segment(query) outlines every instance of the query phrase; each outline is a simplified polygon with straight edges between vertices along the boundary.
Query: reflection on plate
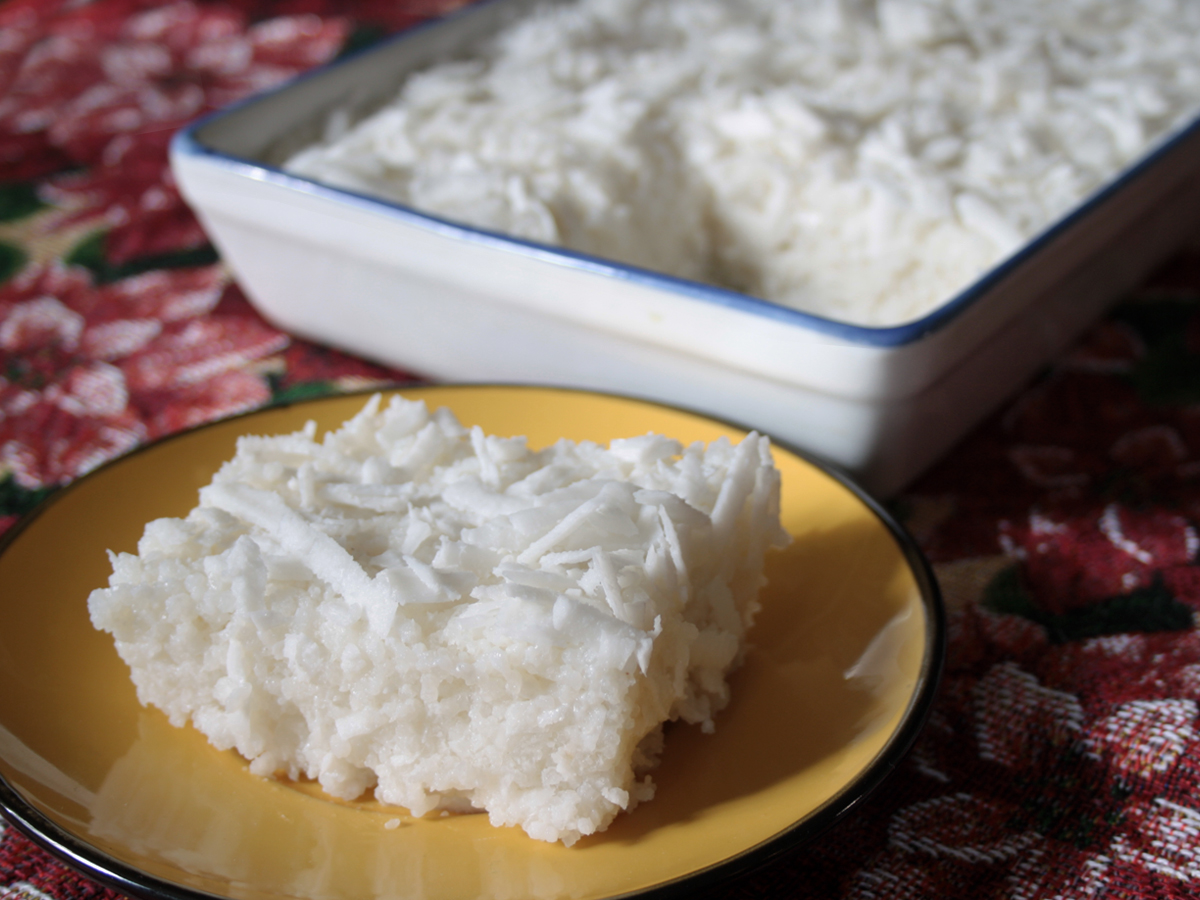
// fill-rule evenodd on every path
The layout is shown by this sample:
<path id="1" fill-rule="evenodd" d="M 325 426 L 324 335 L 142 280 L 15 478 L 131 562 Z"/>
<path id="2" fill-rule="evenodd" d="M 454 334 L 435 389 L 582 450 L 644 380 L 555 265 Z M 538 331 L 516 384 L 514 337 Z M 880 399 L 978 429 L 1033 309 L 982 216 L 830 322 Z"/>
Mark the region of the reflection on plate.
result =
<path id="1" fill-rule="evenodd" d="M 239 756 L 216 751 L 194 730 L 172 728 L 157 710 L 142 708 L 109 636 L 92 630 L 85 605 L 90 590 L 108 582 L 107 549 L 133 550 L 146 520 L 185 513 L 221 462 L 232 455 L 237 435 L 290 432 L 312 419 L 333 429 L 362 406 L 360 396 L 331 398 L 266 410 L 176 436 L 103 467 L 62 492 L 4 540 L 0 560 L 0 805 L 8 819 L 91 876 L 141 896 L 194 897 L 198 891 L 232 898 L 495 900 L 611 897 L 642 892 L 668 893 L 734 874 L 810 837 L 849 809 L 888 774 L 911 743 L 930 702 L 941 664 L 942 613 L 930 573 L 911 543 L 876 506 L 837 477 L 781 447 L 774 450 L 783 480 L 783 520 L 795 543 L 769 558 L 763 604 L 746 663 L 732 678 L 733 701 L 710 736 L 682 724 L 669 729 L 654 800 L 570 849 L 531 840 L 517 829 L 493 829 L 484 815 L 411 816 L 371 802 L 333 803 L 313 788 L 252 776 Z M 601 440 L 658 431 L 689 441 L 745 434 L 735 427 L 663 406 L 604 395 L 536 388 L 451 386 L 404 390 L 496 434 L 526 434 L 535 447 L 563 438 Z"/>

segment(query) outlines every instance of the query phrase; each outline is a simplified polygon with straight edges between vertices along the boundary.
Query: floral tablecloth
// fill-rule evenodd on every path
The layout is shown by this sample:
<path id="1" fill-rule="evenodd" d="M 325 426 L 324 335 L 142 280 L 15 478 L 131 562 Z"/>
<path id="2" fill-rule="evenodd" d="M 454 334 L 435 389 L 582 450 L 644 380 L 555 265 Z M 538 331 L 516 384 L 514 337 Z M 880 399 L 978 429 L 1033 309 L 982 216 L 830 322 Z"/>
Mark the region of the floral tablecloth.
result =
<path id="1" fill-rule="evenodd" d="M 892 504 L 933 562 L 949 608 L 949 653 L 945 679 L 927 729 L 897 774 L 858 811 L 811 844 L 705 896 L 1083 898 L 1200 897 L 1200 566 L 1200 249 L 1184 250 L 1044 374 Z M 179 196 L 166 164 L 166 143 L 180 124 L 456 4 L 459 0 L 180 0 L 0 0 L 0 531 L 57 487 L 140 443 L 209 420 L 281 400 L 412 378 L 279 333 L 252 310 Z M 74 874 L 0 820 L 0 897 L 65 899 L 111 893 Z"/>

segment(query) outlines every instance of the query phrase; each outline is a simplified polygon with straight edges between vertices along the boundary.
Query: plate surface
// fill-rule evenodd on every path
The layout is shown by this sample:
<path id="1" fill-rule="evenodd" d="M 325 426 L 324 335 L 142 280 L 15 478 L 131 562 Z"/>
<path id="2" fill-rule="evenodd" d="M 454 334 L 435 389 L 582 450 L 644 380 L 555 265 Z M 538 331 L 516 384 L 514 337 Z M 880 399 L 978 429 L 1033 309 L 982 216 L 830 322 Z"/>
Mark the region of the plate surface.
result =
<path id="1" fill-rule="evenodd" d="M 82 870 L 116 887 L 144 896 L 258 898 L 444 900 L 599 898 L 694 889 L 702 881 L 729 876 L 815 834 L 858 802 L 891 771 L 916 735 L 932 697 L 942 661 L 942 613 L 932 577 L 911 542 L 880 510 L 843 481 L 781 446 L 774 449 L 783 484 L 782 517 L 794 543 L 772 554 L 748 661 L 731 679 L 733 699 L 710 736 L 684 724 L 669 728 L 654 800 L 569 849 L 532 840 L 518 830 L 491 828 L 485 815 L 413 817 L 370 801 L 347 803 L 327 799 L 318 789 L 254 776 L 234 752 L 217 752 L 196 730 L 172 728 L 158 710 L 142 708 L 109 636 L 92 629 L 85 606 L 89 592 L 108 583 L 107 549 L 133 551 L 147 520 L 185 514 L 241 434 L 290 433 L 310 419 L 330 430 L 359 410 L 365 396 L 330 398 L 252 413 L 167 439 L 101 468 L 61 492 L 6 538 L 0 552 L 0 804 L 9 820 Z M 449 386 L 403 390 L 498 435 L 525 434 L 536 448 L 562 437 L 600 441 L 655 431 L 689 442 L 745 432 L 699 415 L 621 397 L 542 388 Z"/>

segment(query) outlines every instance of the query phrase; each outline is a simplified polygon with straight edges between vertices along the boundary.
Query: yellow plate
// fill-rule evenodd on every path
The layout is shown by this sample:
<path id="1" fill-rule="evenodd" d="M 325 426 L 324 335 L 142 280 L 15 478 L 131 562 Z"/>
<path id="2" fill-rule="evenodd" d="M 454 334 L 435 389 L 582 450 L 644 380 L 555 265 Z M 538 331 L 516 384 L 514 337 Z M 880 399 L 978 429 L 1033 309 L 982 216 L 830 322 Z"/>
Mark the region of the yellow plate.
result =
<path id="1" fill-rule="evenodd" d="M 185 514 L 241 434 L 289 433 L 314 418 L 322 428 L 334 428 L 362 407 L 363 396 L 329 398 L 261 411 L 176 436 L 115 461 L 58 493 L 5 539 L 0 554 L 0 806 L 9 820 L 76 867 L 104 882 L 143 896 L 256 898 L 454 900 L 604 898 L 698 886 L 745 870 L 815 834 L 855 804 L 894 767 L 920 728 L 940 671 L 943 639 L 940 601 L 928 569 L 908 537 L 849 484 L 781 446 L 774 449 L 783 484 L 782 517 L 795 543 L 770 557 L 762 614 L 751 633 L 752 651 L 732 680 L 733 702 L 718 718 L 713 736 L 682 724 L 669 729 L 654 800 L 570 849 L 532 840 L 515 828 L 493 829 L 483 814 L 416 819 L 370 802 L 332 802 L 314 788 L 256 777 L 233 752 L 217 752 L 194 730 L 172 728 L 157 710 L 142 708 L 109 636 L 92 629 L 85 606 L 90 590 L 108 583 L 107 549 L 133 550 L 147 520 Z M 740 429 L 677 409 L 611 396 L 542 388 L 448 386 L 404 390 L 497 435 L 524 434 L 538 447 L 562 437 L 601 441 L 655 431 L 688 441 L 743 436 Z"/>

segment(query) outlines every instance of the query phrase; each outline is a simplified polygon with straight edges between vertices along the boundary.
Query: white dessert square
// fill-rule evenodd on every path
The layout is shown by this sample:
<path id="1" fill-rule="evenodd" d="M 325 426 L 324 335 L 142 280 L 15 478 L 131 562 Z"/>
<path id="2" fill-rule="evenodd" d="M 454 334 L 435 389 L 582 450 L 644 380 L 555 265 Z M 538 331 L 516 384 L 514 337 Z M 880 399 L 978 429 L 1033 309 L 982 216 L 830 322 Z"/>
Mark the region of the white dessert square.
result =
<path id="1" fill-rule="evenodd" d="M 340 429 L 316 441 L 315 425 L 289 436 L 244 438 L 186 518 L 151 521 L 135 554 L 114 554 L 110 587 L 93 592 L 88 603 L 94 625 L 113 634 L 143 702 L 162 708 L 177 726 L 190 721 L 220 749 L 237 748 L 257 774 L 315 778 L 332 795 L 350 800 L 373 788 L 377 799 L 421 815 L 432 809 L 486 809 L 494 825 L 519 825 L 534 838 L 571 844 L 654 794 L 645 771 L 657 761 L 663 722 L 679 719 L 713 729 L 713 715 L 729 701 L 726 673 L 739 662 L 756 607 L 765 550 L 789 540 L 779 524 L 779 479 L 764 436 L 687 447 L 657 434 L 597 444 L 562 441 L 535 453 L 522 438 L 499 438 L 460 425 L 449 411 L 397 398 L 382 407 L 378 397 Z"/>

